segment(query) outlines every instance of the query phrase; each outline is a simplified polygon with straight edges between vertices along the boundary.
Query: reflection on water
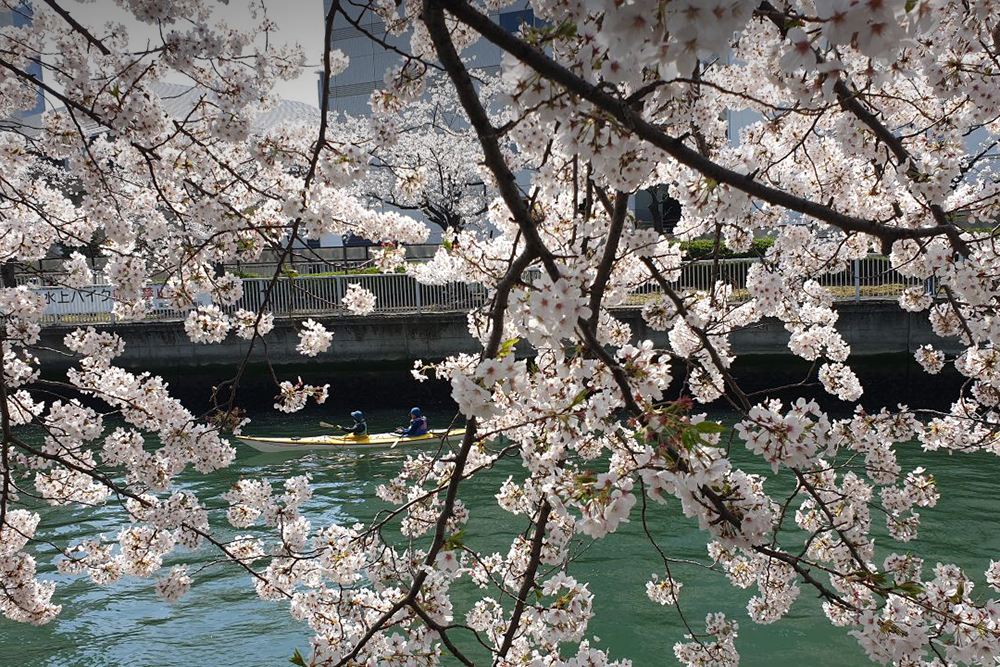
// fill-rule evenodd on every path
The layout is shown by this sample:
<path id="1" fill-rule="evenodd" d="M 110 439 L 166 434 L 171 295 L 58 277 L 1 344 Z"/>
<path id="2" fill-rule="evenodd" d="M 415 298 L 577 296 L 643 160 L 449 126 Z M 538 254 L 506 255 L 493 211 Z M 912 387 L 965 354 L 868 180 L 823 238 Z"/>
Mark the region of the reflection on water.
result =
<path id="1" fill-rule="evenodd" d="M 295 649 L 308 652 L 308 629 L 290 618 L 286 603 L 258 601 L 247 574 L 227 565 L 198 569 L 213 557 L 211 550 L 176 554 L 169 563 L 191 563 L 195 582 L 189 595 L 172 607 L 155 598 L 150 582 L 128 578 L 105 588 L 55 574 L 49 564 L 53 550 L 43 546 L 37 550 L 46 577 L 59 581 L 56 598 L 65 608 L 58 620 L 40 628 L 0 621 L 0 664 L 23 667 L 245 665 L 285 664 Z M 637 666 L 672 663 L 672 645 L 683 638 L 684 629 L 676 610 L 655 605 L 645 597 L 644 586 L 651 573 L 662 573 L 662 565 L 640 529 L 638 505 L 629 524 L 582 554 L 569 573 L 589 583 L 597 601 L 591 630 L 615 658 L 631 658 Z M 374 497 L 374 487 L 395 475 L 407 453 L 405 449 L 261 455 L 240 445 L 238 459 L 230 469 L 209 475 L 187 474 L 181 484 L 214 506 L 232 482 L 243 476 L 267 478 L 277 485 L 286 476 L 311 474 L 315 496 L 301 509 L 314 526 L 369 520 L 386 505 Z M 826 623 L 815 597 L 805 588 L 784 621 L 768 627 L 755 626 L 746 616 L 745 605 L 754 592 L 733 589 L 723 577 L 693 566 L 676 565 L 672 572 L 685 584 L 681 597 L 685 616 L 700 630 L 706 612 L 722 611 L 739 620 L 742 664 L 750 666 L 837 665 L 864 663 L 864 654 L 850 637 Z M 982 588 L 982 571 L 1000 552 L 1000 532 L 993 530 L 993 457 L 927 455 L 908 445 L 899 454 L 904 471 L 925 464 L 935 475 L 943 497 L 936 509 L 922 511 L 921 537 L 910 548 L 926 556 L 926 570 L 939 561 L 964 565 Z M 517 460 L 504 460 L 478 483 L 466 484 L 462 493 L 472 518 L 465 542 L 479 551 L 507 551 L 509 535 L 525 527 L 501 511 L 493 498 L 497 485 L 509 475 L 524 476 Z M 89 511 L 47 507 L 41 509 L 44 533 L 59 544 L 102 533 L 111 538 L 121 526 L 121 514 L 110 507 Z M 673 500 L 667 506 L 649 505 L 650 524 L 659 544 L 675 558 L 705 560 L 705 539 L 693 522 L 683 517 Z M 318 416 L 271 415 L 256 421 L 249 431 L 255 434 L 309 435 L 321 432 L 317 420 L 340 421 L 337 410 Z M 371 430 L 389 430 L 406 419 L 405 410 L 368 410 Z M 768 474 L 768 468 L 741 450 L 733 452 L 736 463 L 749 471 Z M 474 593 L 463 585 L 456 588 L 456 620 L 468 609 Z M 429 409 L 432 426 L 442 426 L 451 415 Z M 879 528 L 879 562 L 888 552 L 883 528 Z M 216 529 L 226 535 L 224 523 L 215 520 Z"/>

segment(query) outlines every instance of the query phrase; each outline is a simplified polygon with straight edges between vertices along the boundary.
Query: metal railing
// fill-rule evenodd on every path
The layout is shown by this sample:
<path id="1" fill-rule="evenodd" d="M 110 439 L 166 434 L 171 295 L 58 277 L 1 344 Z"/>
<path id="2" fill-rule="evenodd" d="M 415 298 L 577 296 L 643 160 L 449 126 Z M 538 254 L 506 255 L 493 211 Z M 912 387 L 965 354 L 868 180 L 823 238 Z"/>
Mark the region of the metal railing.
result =
<path id="1" fill-rule="evenodd" d="M 300 276 L 292 279 L 284 277 L 278 278 L 268 296 L 271 279 L 243 279 L 243 297 L 234 304 L 221 308 L 228 314 L 240 309 L 254 311 L 265 309 L 278 317 L 311 316 L 353 317 L 342 302 L 349 284 L 358 284 L 376 296 L 375 314 L 425 314 L 468 311 L 487 304 L 487 290 L 480 284 L 453 283 L 425 286 L 406 274 L 361 274 L 344 276 Z M 115 322 L 113 288 L 106 285 L 94 285 L 79 289 L 56 287 L 32 287 L 47 300 L 43 324 L 86 324 Z M 147 302 L 147 311 L 142 319 L 148 321 L 180 320 L 186 318 L 189 310 L 176 310 L 161 293 L 162 285 L 146 287 L 143 294 Z"/>
<path id="2" fill-rule="evenodd" d="M 307 251 L 300 251 L 298 257 L 279 266 L 275 257 L 255 262 L 226 264 L 225 269 L 245 278 L 263 277 L 268 278 L 279 270 L 286 272 L 293 271 L 298 275 L 328 274 L 361 269 L 373 266 L 373 251 L 380 249 L 378 245 L 356 245 L 319 248 L 311 248 Z M 424 262 L 432 258 L 441 246 L 440 244 L 408 244 L 403 246 L 406 262 Z"/>
<path id="3" fill-rule="evenodd" d="M 869 255 L 861 259 L 850 261 L 840 270 L 814 277 L 818 283 L 827 289 L 836 301 L 886 300 L 898 298 L 907 288 L 920 287 L 930 294 L 935 293 L 936 287 L 933 282 L 903 276 L 892 267 L 889 259 L 881 255 Z M 762 260 L 754 258 L 731 258 L 720 260 L 717 267 L 712 260 L 699 260 L 682 266 L 680 280 L 673 284 L 680 290 L 708 291 L 717 279 L 733 287 L 732 300 L 736 302 L 746 302 L 752 297 L 747 288 L 747 278 L 750 267 Z M 647 283 L 632 291 L 627 305 L 641 306 L 653 295 L 662 292 L 656 283 Z"/>
<path id="4" fill-rule="evenodd" d="M 308 247 L 302 248 L 296 247 L 294 252 L 284 263 L 279 265 L 277 253 L 265 252 L 258 261 L 227 263 L 220 267 L 245 279 L 270 278 L 277 271 L 302 275 L 330 274 L 361 270 L 373 265 L 373 252 L 381 247 L 371 244 L 367 245 L 336 246 L 317 248 Z M 55 284 L 65 280 L 64 259 L 52 258 L 21 264 L 16 272 L 16 283 L 34 287 Z M 432 258 L 441 245 L 432 243 L 403 245 L 406 262 L 425 262 Z M 88 265 L 94 273 L 97 284 L 103 284 L 102 272 L 107 263 L 107 257 L 88 258 Z"/>
<path id="5" fill-rule="evenodd" d="M 236 303 L 223 309 L 229 313 L 241 308 L 253 311 L 263 308 L 278 317 L 315 316 L 352 317 L 343 304 L 343 297 L 350 284 L 358 284 L 376 295 L 375 314 L 417 314 L 463 312 L 489 304 L 487 288 L 479 284 L 453 283 L 425 286 L 406 274 L 355 274 L 314 276 L 280 277 L 267 297 L 270 278 L 243 279 L 243 297 Z M 897 298 L 906 288 L 921 287 L 932 294 L 936 290 L 933 284 L 903 276 L 893 269 L 886 257 L 873 255 L 850 263 L 841 271 L 825 274 L 817 279 L 839 302 Z M 113 308 L 114 298 L 113 288 L 107 285 L 94 285 L 79 290 L 57 287 L 34 287 L 47 301 L 44 324 L 81 324 L 114 322 Z M 680 291 L 694 290 L 707 291 L 717 278 L 733 287 L 732 301 L 744 302 L 752 298 L 746 286 L 749 269 L 758 259 L 725 259 L 716 264 L 709 259 L 687 263 L 681 270 L 680 279 L 673 284 Z M 148 306 L 144 320 L 180 320 L 187 316 L 188 311 L 175 309 L 160 293 L 161 286 L 146 287 L 144 293 Z M 659 285 L 651 281 L 635 287 L 623 307 L 641 307 L 661 293 Z"/>

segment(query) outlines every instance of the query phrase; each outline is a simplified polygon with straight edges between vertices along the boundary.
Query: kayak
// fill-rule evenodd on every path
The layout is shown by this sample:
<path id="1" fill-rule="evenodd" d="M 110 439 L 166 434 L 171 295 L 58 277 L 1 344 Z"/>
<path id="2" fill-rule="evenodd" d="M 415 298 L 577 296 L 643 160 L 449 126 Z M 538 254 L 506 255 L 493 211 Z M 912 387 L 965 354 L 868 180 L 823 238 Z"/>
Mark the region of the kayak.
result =
<path id="1" fill-rule="evenodd" d="M 403 436 L 393 433 L 381 433 L 362 436 L 351 435 L 335 436 L 329 435 L 294 437 L 268 437 L 236 436 L 236 439 L 259 451 L 266 452 L 313 450 L 363 449 L 378 448 L 460 439 L 464 434 L 465 429 L 435 429 L 422 436 Z"/>

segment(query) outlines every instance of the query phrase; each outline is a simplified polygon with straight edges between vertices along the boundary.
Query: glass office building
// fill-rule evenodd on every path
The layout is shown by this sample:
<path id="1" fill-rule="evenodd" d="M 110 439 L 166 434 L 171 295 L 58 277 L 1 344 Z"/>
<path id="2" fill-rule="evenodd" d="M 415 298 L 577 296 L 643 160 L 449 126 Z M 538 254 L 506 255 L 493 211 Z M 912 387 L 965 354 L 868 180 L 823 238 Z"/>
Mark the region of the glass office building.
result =
<path id="1" fill-rule="evenodd" d="M 349 57 L 349 64 L 345 71 L 332 77 L 330 108 L 333 112 L 354 115 L 369 115 L 368 103 L 371 92 L 382 86 L 386 71 L 402 62 L 402 56 L 376 42 L 381 40 L 391 47 L 396 47 L 405 52 L 409 51 L 410 34 L 391 35 L 386 32 L 385 24 L 374 12 L 350 3 L 342 3 L 340 8 L 350 16 L 350 21 L 341 12 L 335 17 L 331 44 Z M 485 40 L 480 41 L 462 52 L 463 58 L 473 58 L 472 66 L 488 73 L 499 72 L 501 55 L 500 50 Z M 534 23 L 534 16 L 526 0 L 521 0 L 500 11 L 490 11 L 490 15 L 499 25 L 512 32 L 518 30 L 523 23 Z M 317 80 L 317 99 L 322 107 L 322 71 Z M 324 0 L 324 17 L 329 10 L 331 1 Z"/>
<path id="2" fill-rule="evenodd" d="M 23 2 L 16 7 L 0 9 L 0 26 L 9 26 L 22 27 L 31 24 L 33 11 L 29 3 Z M 45 107 L 42 92 L 39 88 L 35 95 L 35 105 L 30 109 L 14 112 L 13 117 L 19 119 L 33 119 L 37 121 L 37 117 L 44 111 Z M 32 61 L 27 67 L 26 72 L 38 80 L 42 80 L 42 67 L 39 61 Z"/>

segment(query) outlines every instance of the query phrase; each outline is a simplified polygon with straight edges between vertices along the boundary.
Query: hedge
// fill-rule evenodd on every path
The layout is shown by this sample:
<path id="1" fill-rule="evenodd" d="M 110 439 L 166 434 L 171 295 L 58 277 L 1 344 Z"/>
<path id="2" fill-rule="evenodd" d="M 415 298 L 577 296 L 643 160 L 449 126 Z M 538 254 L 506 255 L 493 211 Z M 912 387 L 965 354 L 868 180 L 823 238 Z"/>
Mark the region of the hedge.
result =
<path id="1" fill-rule="evenodd" d="M 722 258 L 738 258 L 761 257 L 774 243 L 774 237 L 754 238 L 750 250 L 742 252 L 734 252 L 721 243 L 718 255 Z M 712 258 L 714 254 L 714 239 L 697 239 L 696 240 L 681 242 L 680 246 L 690 259 L 701 259 Z"/>
<path id="2" fill-rule="evenodd" d="M 306 278 L 311 277 L 345 276 L 350 275 L 357 275 L 380 274 L 384 273 L 378 266 L 371 266 L 359 269 L 352 269 L 328 272 L 310 273 L 300 273 L 294 270 L 294 266 L 288 266 L 286 271 L 281 274 L 287 278 L 290 273 L 296 277 Z M 245 271 L 235 271 L 235 274 L 239 277 L 247 279 L 254 278 L 269 278 L 273 276 L 273 273 L 264 274 Z M 396 267 L 395 273 L 406 273 L 405 266 Z"/>

